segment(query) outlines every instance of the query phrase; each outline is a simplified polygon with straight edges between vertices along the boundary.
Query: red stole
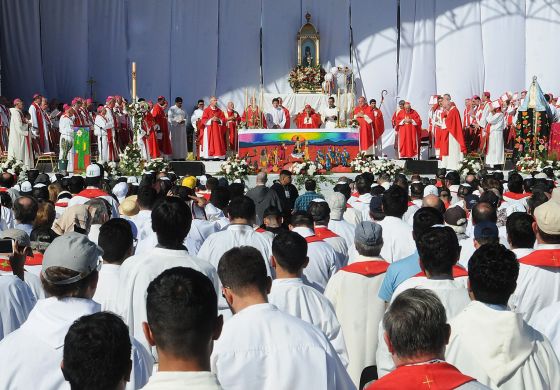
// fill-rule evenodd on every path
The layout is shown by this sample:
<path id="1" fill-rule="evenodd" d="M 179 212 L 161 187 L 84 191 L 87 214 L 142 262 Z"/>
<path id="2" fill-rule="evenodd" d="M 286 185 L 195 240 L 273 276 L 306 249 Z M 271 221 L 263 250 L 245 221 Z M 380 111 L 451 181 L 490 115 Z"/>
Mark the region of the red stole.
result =
<path id="1" fill-rule="evenodd" d="M 508 191 L 503 193 L 503 197 L 506 197 L 510 199 L 516 200 L 520 200 L 531 196 L 531 194 L 525 193 L 516 193 Z"/>
<path id="2" fill-rule="evenodd" d="M 116 153 L 114 147 L 113 134 L 114 128 L 115 127 L 107 129 L 107 133 L 108 153 L 109 154 L 108 159 L 110 161 L 115 161 L 116 159 Z"/>
<path id="3" fill-rule="evenodd" d="M 260 227 L 255 230 L 255 231 L 259 233 L 263 233 L 267 231 L 261 227 Z"/>
<path id="4" fill-rule="evenodd" d="M 107 196 L 109 195 L 105 192 L 99 189 L 95 188 L 91 189 L 85 189 L 78 193 L 77 196 L 80 196 L 91 199 L 103 196 Z"/>
<path id="5" fill-rule="evenodd" d="M 321 238 L 315 235 L 311 236 L 305 237 L 305 239 L 308 244 L 316 242 L 324 242 Z"/>
<path id="6" fill-rule="evenodd" d="M 307 115 L 307 113 L 303 112 L 297 116 L 296 121 L 297 127 L 301 129 L 315 129 L 319 128 L 321 124 L 321 120 L 319 115 L 312 112 L 309 117 Z M 304 123 L 306 122 L 306 118 L 309 118 L 311 123 Z"/>
<path id="7" fill-rule="evenodd" d="M 528 255 L 519 259 L 519 262 L 526 265 L 541 267 L 545 267 L 560 268 L 560 249 L 537 249 Z"/>
<path id="8" fill-rule="evenodd" d="M 401 110 L 396 117 L 396 121 L 398 134 L 399 158 L 412 158 L 417 156 L 419 151 L 419 140 L 421 133 L 421 120 L 417 112 L 411 109 L 408 113 L 404 110 Z M 399 124 L 406 119 L 412 119 L 416 124 L 408 123 Z"/>
<path id="9" fill-rule="evenodd" d="M 290 114 L 289 110 L 283 106 L 282 107 L 282 108 L 284 112 L 286 120 L 285 124 L 284 129 L 289 129 L 291 125 L 291 121 Z"/>
<path id="10" fill-rule="evenodd" d="M 463 131 L 461 124 L 461 120 L 459 112 L 456 106 L 452 106 L 446 114 L 445 118 L 445 122 L 447 130 L 450 136 L 453 136 L 455 140 L 459 143 L 460 147 L 462 153 L 466 154 L 467 151 L 464 140 Z M 442 156 L 449 156 L 448 145 L 447 143 L 446 149 L 447 147 L 446 154 L 444 154 L 444 145 L 442 145 L 441 152 Z"/>
<path id="11" fill-rule="evenodd" d="M 35 113 L 36 115 L 39 134 L 39 140 L 41 151 L 42 153 L 45 149 L 44 128 L 45 125 L 43 120 L 42 109 L 35 103 L 31 104 L 35 107 Z"/>
<path id="12" fill-rule="evenodd" d="M 462 266 L 454 265 L 452 269 L 452 274 L 453 278 L 463 277 L 467 277 L 468 275 L 468 271 L 461 267 Z M 416 277 L 426 277 L 425 271 L 421 271 L 421 272 L 413 276 Z"/>
<path id="13" fill-rule="evenodd" d="M 26 258 L 25 265 L 31 266 L 42 265 L 43 259 L 43 254 L 39 252 L 35 253 L 33 253 L 33 256 L 27 256 Z"/>
<path id="14" fill-rule="evenodd" d="M 12 269 L 9 260 L 7 259 L 2 258 L 1 260 L 0 258 L 0 271 L 7 272 L 12 272 Z"/>
<path id="15" fill-rule="evenodd" d="M 202 149 L 204 145 L 204 134 L 206 134 L 208 145 L 207 155 L 210 157 L 217 156 L 226 156 L 225 126 L 225 117 L 223 111 L 216 107 L 213 110 L 209 105 L 203 112 L 201 120 L 204 127 L 199 136 L 199 144 Z M 207 123 L 216 115 L 220 121 L 212 121 L 208 126 Z"/>
<path id="16" fill-rule="evenodd" d="M 315 235 L 321 239 L 325 239 L 330 238 L 339 237 L 338 235 L 327 228 L 325 227 L 315 227 L 314 232 L 315 230 Z"/>
<path id="17" fill-rule="evenodd" d="M 365 276 L 374 276 L 385 273 L 390 265 L 388 262 L 379 260 L 379 261 L 374 260 L 372 261 L 366 261 L 353 263 L 344 267 L 339 270 L 358 274 Z"/>
<path id="18" fill-rule="evenodd" d="M 159 147 L 158 146 L 156 132 L 154 128 L 155 124 L 155 120 L 150 112 L 147 112 L 144 116 L 143 121 L 144 131 L 146 134 L 144 142 L 147 148 L 148 153 L 151 158 L 155 158 L 160 157 Z"/>
<path id="19" fill-rule="evenodd" d="M 394 389 L 445 390 L 454 389 L 462 385 L 475 380 L 474 378 L 464 375 L 456 368 L 450 364 L 445 362 L 437 362 L 417 365 L 401 366 L 395 370 L 368 386 L 365 390 L 390 389 Z"/>
<path id="20" fill-rule="evenodd" d="M 380 109 L 376 108 L 374 111 L 372 108 L 373 117 L 374 141 L 375 145 L 377 142 L 380 139 L 384 132 L 384 121 L 382 112 Z"/>

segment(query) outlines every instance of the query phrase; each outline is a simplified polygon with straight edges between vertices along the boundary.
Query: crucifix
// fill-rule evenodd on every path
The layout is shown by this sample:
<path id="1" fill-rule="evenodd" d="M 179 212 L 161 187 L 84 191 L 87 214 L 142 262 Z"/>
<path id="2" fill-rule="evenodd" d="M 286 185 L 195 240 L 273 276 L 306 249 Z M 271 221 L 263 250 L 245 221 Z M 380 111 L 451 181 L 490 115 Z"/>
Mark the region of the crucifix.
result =
<path id="1" fill-rule="evenodd" d="M 95 81 L 91 75 L 90 77 L 87 81 L 88 86 L 89 84 L 90 90 L 90 98 L 94 101 L 95 101 L 93 91 L 93 87 L 96 82 L 96 79 Z"/>

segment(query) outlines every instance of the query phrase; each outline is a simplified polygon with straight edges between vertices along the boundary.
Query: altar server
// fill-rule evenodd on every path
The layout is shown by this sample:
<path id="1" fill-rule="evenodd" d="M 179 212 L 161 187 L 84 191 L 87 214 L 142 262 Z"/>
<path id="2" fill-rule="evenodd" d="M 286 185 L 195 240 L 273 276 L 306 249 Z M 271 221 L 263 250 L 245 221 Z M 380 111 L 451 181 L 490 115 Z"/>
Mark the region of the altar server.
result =
<path id="1" fill-rule="evenodd" d="M 278 97 L 279 102 L 279 106 L 283 109 L 285 115 L 286 121 L 284 128 L 287 129 L 291 128 L 291 119 L 289 110 L 283 105 L 283 99 L 280 97 Z"/>
<path id="2" fill-rule="evenodd" d="M 375 153 L 378 157 L 382 155 L 382 136 L 384 132 L 385 128 L 383 115 L 381 109 L 377 107 L 376 103 L 377 103 L 375 99 L 371 99 L 369 103 L 370 103 L 370 107 L 373 115 L 373 120 L 372 127 L 373 125 L 374 137 Z"/>
<path id="3" fill-rule="evenodd" d="M 106 117 L 107 113 L 107 109 L 103 106 L 99 106 L 98 113 L 95 118 L 94 129 L 94 134 L 98 139 L 98 158 L 97 160 L 101 163 L 108 161 L 109 151 L 109 147 L 107 135 L 107 121 Z"/>
<path id="4" fill-rule="evenodd" d="M 73 172 L 75 148 L 74 147 L 74 132 L 73 128 L 75 119 L 75 112 L 73 108 L 69 107 L 61 117 L 59 123 L 59 127 L 60 137 L 59 141 L 60 145 L 59 160 L 67 160 L 67 172 Z M 64 155 L 63 143 L 66 145 L 67 151 L 66 155 Z"/>
<path id="5" fill-rule="evenodd" d="M 3 368 L 0 377 L 0 389 L 70 389 L 69 384 L 65 381 L 61 367 L 65 337 L 69 328 L 78 318 L 101 311 L 100 305 L 91 299 L 96 290 L 100 258 L 102 251 L 84 235 L 76 232 L 69 232 L 55 239 L 45 251 L 42 264 L 41 279 L 43 286 L 50 297 L 39 301 L 31 311 L 27 320 L 19 329 L 13 332 L 0 343 L 0 363 Z M 133 338 L 131 338 L 132 350 L 131 359 L 132 370 L 127 389 L 136 389 L 144 386 L 152 372 L 153 361 L 146 350 Z"/>
<path id="6" fill-rule="evenodd" d="M 376 364 L 375 356 L 378 340 L 378 327 L 385 310 L 385 303 L 377 297 L 378 292 L 389 264 L 380 257 L 380 253 L 383 243 L 381 226 L 372 222 L 366 221 L 360 223 L 356 226 L 355 245 L 358 256 L 355 262 L 348 266 L 341 268 L 329 281 L 325 290 L 325 295 L 333 305 L 341 326 L 344 333 L 349 360 L 348 371 L 355 385 L 359 385 L 360 378 L 363 368 Z"/>
<path id="7" fill-rule="evenodd" d="M 116 117 L 112 109 L 115 107 L 115 100 L 113 96 L 108 96 L 106 100 L 105 109 L 106 107 L 106 129 L 107 133 L 108 153 L 106 157 L 107 161 L 117 161 L 118 159 L 119 150 L 117 148 L 116 138 L 117 130 L 116 131 L 117 126 Z"/>
<path id="8" fill-rule="evenodd" d="M 279 99 L 275 97 L 272 101 L 273 108 L 270 112 L 266 114 L 266 119 L 267 125 L 269 129 L 283 129 L 285 125 L 286 121 L 284 110 L 279 106 Z"/>
<path id="9" fill-rule="evenodd" d="M 472 378 L 462 373 L 454 366 L 444 361 L 444 353 L 450 332 L 446 314 L 443 306 L 436 295 L 432 291 L 411 289 L 405 292 L 397 298 L 388 310 L 383 319 L 383 325 L 385 330 L 384 341 L 391 351 L 392 357 L 396 370 L 369 385 L 365 390 L 388 389 L 437 389 L 480 390 L 489 389 Z"/>
<path id="10" fill-rule="evenodd" d="M 21 161 L 30 168 L 34 167 L 33 154 L 31 144 L 31 133 L 29 127 L 29 123 L 22 112 L 23 106 L 23 101 L 20 99 L 14 99 L 14 107 L 10 108 L 9 142 L 8 147 L 8 158 L 14 158 Z"/>
<path id="11" fill-rule="evenodd" d="M 293 231 L 305 238 L 308 244 L 308 252 L 309 262 L 308 266 L 304 269 L 303 274 L 305 275 L 306 283 L 315 288 L 319 291 L 323 292 L 329 279 L 333 275 L 342 267 L 341 256 L 328 244 L 322 239 L 316 236 L 313 230 L 314 225 L 312 219 L 309 215 L 301 213 L 297 213 L 292 216 L 289 227 Z"/>
<path id="12" fill-rule="evenodd" d="M 355 388 L 336 352 L 324 334 L 314 326 L 281 311 L 273 305 L 267 302 L 267 294 L 270 290 L 271 282 L 268 276 L 265 261 L 259 251 L 254 248 L 246 247 L 235 248 L 225 253 L 219 261 L 218 272 L 223 287 L 222 292 L 235 315 L 225 323 L 220 338 L 215 342 L 211 360 L 212 372 L 216 373 L 220 384 L 227 389 L 295 389 L 351 389 Z"/>
<path id="13" fill-rule="evenodd" d="M 339 255 L 342 265 L 346 265 L 348 261 L 348 246 L 345 239 L 328 228 L 330 217 L 330 213 L 331 211 L 328 204 L 324 199 L 316 198 L 310 202 L 307 212 L 312 217 L 314 224 L 314 231 L 316 236 L 324 241 L 332 247 Z"/>
<path id="14" fill-rule="evenodd" d="M 50 138 L 47 124 L 45 120 L 45 116 L 43 111 L 41 108 L 42 96 L 39 94 L 35 94 L 33 97 L 33 101 L 28 110 L 31 117 L 31 123 L 33 130 L 34 137 L 38 137 L 39 139 L 40 152 L 45 153 L 50 152 L 49 141 Z"/>
<path id="15" fill-rule="evenodd" d="M 267 300 L 284 312 L 299 318 L 321 329 L 337 352 L 344 366 L 348 366 L 348 357 L 343 333 L 335 312 L 329 300 L 322 294 L 312 287 L 305 285 L 302 279 L 303 271 L 308 264 L 307 249 L 308 245 L 305 239 L 295 232 L 285 232 L 275 237 L 273 241 L 271 262 L 276 274 L 276 279 L 273 280 L 271 289 Z"/>
<path id="16" fill-rule="evenodd" d="M 226 156 L 226 138 L 225 117 L 223 111 L 217 107 L 217 97 L 211 97 L 209 106 L 205 109 L 201 118 L 201 128 L 199 132 L 198 141 L 200 153 L 199 154 L 201 158 L 210 159 L 224 159 Z"/>
<path id="17" fill-rule="evenodd" d="M 533 229 L 536 235 L 537 244 L 535 251 L 518 259 L 520 264 L 517 286 L 510 299 L 509 305 L 513 311 L 522 314 L 524 320 L 530 322 L 534 314 L 552 304 L 560 301 L 560 243 L 560 195 L 560 189 L 556 188 L 553 192 L 550 200 L 536 208 L 533 214 L 534 218 Z"/>
<path id="18" fill-rule="evenodd" d="M 215 269 L 208 263 L 189 254 L 182 243 L 190 230 L 191 218 L 190 212 L 181 199 L 176 197 L 167 197 L 156 205 L 152 212 L 152 226 L 157 236 L 158 246 L 150 250 L 139 253 L 125 260 L 121 265 L 119 278 L 120 282 L 117 294 L 117 300 L 118 314 L 122 316 L 130 331 L 147 349 L 151 348 L 142 330 L 142 322 L 146 321 L 146 292 L 150 282 L 167 269 L 175 267 L 188 267 L 196 270 L 207 276 L 213 283 L 218 292 L 218 282 Z"/>
<path id="19" fill-rule="evenodd" d="M 354 109 L 353 114 L 353 118 L 357 120 L 360 133 L 360 149 L 368 154 L 373 154 L 374 152 L 373 148 L 374 144 L 374 130 L 373 126 L 374 116 L 370 106 L 367 103 L 365 97 L 361 96 L 358 100 L 358 105 Z"/>
<path id="20" fill-rule="evenodd" d="M 75 205 L 84 204 L 89 200 L 95 198 L 101 198 L 108 202 L 111 207 L 111 215 L 114 219 L 119 216 L 118 206 L 119 207 L 118 201 L 106 192 L 101 189 L 103 180 L 102 169 L 99 164 L 90 164 L 86 169 L 86 176 L 85 180 L 86 188 L 73 196 L 68 202 L 68 207 Z"/>
<path id="21" fill-rule="evenodd" d="M 324 125 L 324 128 L 329 129 L 333 129 L 337 127 L 338 117 L 339 113 L 339 109 L 335 105 L 335 98 L 331 96 L 328 99 L 328 107 L 323 110 L 322 117 Z"/>
<path id="22" fill-rule="evenodd" d="M 487 122 L 489 125 L 489 134 L 486 134 L 487 143 L 488 147 L 486 153 L 485 163 L 490 166 L 501 165 L 505 163 L 504 141 L 504 137 L 503 133 L 505 128 L 505 123 L 504 114 L 501 109 L 501 105 L 499 100 L 498 100 L 491 103 L 490 111 L 487 118 Z"/>
<path id="23" fill-rule="evenodd" d="M 441 154 L 442 166 L 450 170 L 458 170 L 463 157 L 467 152 L 464 140 L 462 125 L 460 115 L 455 103 L 451 101 L 451 96 L 445 93 L 443 100 L 443 108 L 444 112 L 442 113 L 443 121 L 442 131 L 444 136 L 441 140 Z"/>
<path id="24" fill-rule="evenodd" d="M 422 122 L 420 117 L 416 111 L 411 108 L 411 104 L 409 102 L 405 102 L 403 109 L 399 111 L 395 118 L 396 128 L 398 135 L 398 158 L 414 158 L 418 157 Z"/>
<path id="25" fill-rule="evenodd" d="M 479 248 L 471 258 L 469 264 L 469 293 L 473 300 L 463 311 L 450 321 L 451 335 L 446 352 L 446 360 L 455 366 L 463 373 L 475 378 L 480 382 L 495 389 L 548 389 L 557 388 L 560 381 L 560 364 L 549 341 L 524 321 L 521 314 L 509 311 L 507 307 L 508 298 L 514 292 L 519 269 L 519 264 L 514 254 L 499 244 L 488 244 Z"/>
<path id="26" fill-rule="evenodd" d="M 296 120 L 297 127 L 300 129 L 316 129 L 320 127 L 321 123 L 321 118 L 309 104 L 306 104 L 303 111 L 297 115 Z"/>
<path id="27" fill-rule="evenodd" d="M 186 158 L 187 154 L 187 144 L 186 121 L 186 114 L 183 108 L 183 100 L 180 96 L 175 99 L 175 105 L 169 108 L 168 113 L 168 118 L 170 134 L 170 138 L 173 145 L 172 152 L 172 158 L 182 160 Z"/>
<path id="28" fill-rule="evenodd" d="M 171 139 L 168 122 L 166 115 L 165 110 L 169 106 L 164 96 L 158 96 L 157 103 L 153 105 L 152 112 L 154 119 L 159 126 L 160 132 L 160 137 L 158 137 L 158 141 L 159 149 L 161 153 L 164 157 L 170 157 L 173 153 L 173 148 L 171 143 Z"/>

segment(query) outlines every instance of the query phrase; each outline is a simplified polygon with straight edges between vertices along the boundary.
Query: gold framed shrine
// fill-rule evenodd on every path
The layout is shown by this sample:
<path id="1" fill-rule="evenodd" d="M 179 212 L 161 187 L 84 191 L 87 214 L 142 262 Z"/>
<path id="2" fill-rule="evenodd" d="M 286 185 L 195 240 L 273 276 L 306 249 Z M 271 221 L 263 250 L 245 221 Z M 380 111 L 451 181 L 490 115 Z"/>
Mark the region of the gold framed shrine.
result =
<path id="1" fill-rule="evenodd" d="M 306 73 L 310 70 L 313 74 L 317 73 L 321 74 L 320 55 L 320 34 L 314 25 L 310 22 L 311 18 L 311 14 L 307 13 L 305 14 L 306 22 L 299 30 L 296 37 L 297 47 L 297 68 Z M 317 93 L 321 92 L 321 88 L 320 84 L 323 80 L 320 80 L 315 87 L 304 87 L 302 86 L 294 88 L 294 92 L 299 93 Z"/>

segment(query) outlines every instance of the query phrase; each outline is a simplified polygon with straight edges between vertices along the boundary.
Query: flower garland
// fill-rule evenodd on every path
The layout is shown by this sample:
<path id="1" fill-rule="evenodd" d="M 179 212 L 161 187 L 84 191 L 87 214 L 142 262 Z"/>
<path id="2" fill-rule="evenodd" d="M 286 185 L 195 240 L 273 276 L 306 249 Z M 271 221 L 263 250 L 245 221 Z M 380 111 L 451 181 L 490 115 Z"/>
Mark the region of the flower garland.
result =
<path id="1" fill-rule="evenodd" d="M 320 89 L 326 72 L 321 66 L 309 66 L 297 65 L 290 73 L 288 79 L 289 84 L 294 91 L 303 90 L 311 90 Z"/>
<path id="2" fill-rule="evenodd" d="M 465 177 L 470 174 L 475 174 L 484 168 L 483 167 L 483 166 L 479 159 L 474 158 L 470 158 L 466 157 L 460 162 L 458 170 L 461 177 Z"/>
<path id="3" fill-rule="evenodd" d="M 324 168 L 322 164 L 308 160 L 305 160 L 301 162 L 294 162 L 289 170 L 295 175 L 295 185 L 301 190 L 304 186 L 305 182 L 309 179 L 315 180 L 317 184 L 326 183 L 330 184 L 334 184 L 334 181 L 321 173 L 324 172 Z"/>
<path id="4" fill-rule="evenodd" d="M 236 154 L 237 155 L 229 157 L 226 161 L 221 164 L 220 169 L 220 175 L 224 176 L 230 183 L 238 179 L 246 180 L 247 176 L 251 174 L 255 173 L 254 168 L 243 158 Z"/>

